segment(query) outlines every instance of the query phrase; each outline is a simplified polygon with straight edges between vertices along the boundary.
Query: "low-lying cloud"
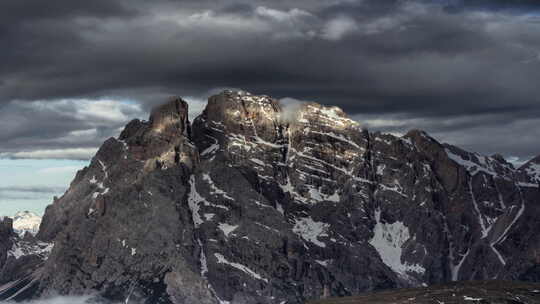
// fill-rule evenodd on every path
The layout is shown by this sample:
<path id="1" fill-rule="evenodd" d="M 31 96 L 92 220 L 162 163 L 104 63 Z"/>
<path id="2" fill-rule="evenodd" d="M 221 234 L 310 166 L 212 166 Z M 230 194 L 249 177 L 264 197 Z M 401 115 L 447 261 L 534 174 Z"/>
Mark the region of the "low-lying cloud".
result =
<path id="1" fill-rule="evenodd" d="M 90 297 L 69 297 L 65 296 L 67 297 L 56 297 L 47 299 L 39 300 L 35 300 L 23 302 L 19 302 L 17 303 L 30 304 L 87 304 L 92 303 L 88 301 L 90 301 Z M 13 304 L 16 302 L 7 302 Z"/>
<path id="2" fill-rule="evenodd" d="M 102 301 L 97 299 L 93 296 L 58 296 L 54 297 L 42 299 L 38 299 L 29 301 L 18 302 L 16 303 L 23 304 L 122 304 L 119 302 L 112 302 Z M 134 304 L 138 304 L 138 302 L 132 301 L 127 301 L 127 299 L 124 303 Z M 11 304 L 15 304 L 15 302 L 6 302 Z"/>
<path id="3" fill-rule="evenodd" d="M 64 187 L 42 186 L 0 186 L 0 193 L 5 192 L 20 192 L 41 193 L 56 193 L 64 191 L 65 189 Z"/>
<path id="4" fill-rule="evenodd" d="M 304 103 L 306 102 L 304 101 L 303 101 L 291 98 L 284 98 L 280 100 L 280 102 L 282 110 L 281 115 L 281 119 L 285 122 L 290 122 L 295 121 L 298 117 L 299 111 Z"/>

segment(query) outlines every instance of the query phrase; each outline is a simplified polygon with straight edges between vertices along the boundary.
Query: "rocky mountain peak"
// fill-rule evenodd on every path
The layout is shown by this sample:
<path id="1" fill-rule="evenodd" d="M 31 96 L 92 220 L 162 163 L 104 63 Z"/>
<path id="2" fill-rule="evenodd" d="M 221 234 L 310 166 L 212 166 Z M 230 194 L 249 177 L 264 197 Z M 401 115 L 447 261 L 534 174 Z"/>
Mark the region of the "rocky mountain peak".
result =
<path id="1" fill-rule="evenodd" d="M 317 103 L 311 102 L 303 103 L 297 110 L 297 114 L 296 119 L 292 122 L 321 127 L 327 129 L 343 130 L 350 129 L 359 129 L 359 123 L 349 118 L 347 114 L 340 108 L 335 106 L 327 107 Z"/>
<path id="2" fill-rule="evenodd" d="M 206 108 L 189 126 L 186 102 L 177 97 L 154 109 L 148 122 L 132 120 L 118 138 L 108 139 L 93 158 L 89 166 L 78 172 L 68 191 L 47 208 L 37 239 L 54 242 L 54 249 L 46 261 L 44 254 L 33 264 L 36 278 L 23 286 L 38 295 L 100 293 L 108 299 L 118 302 L 145 300 L 149 303 L 261 304 L 302 303 L 310 299 L 357 294 L 366 291 L 470 279 L 515 279 L 540 280 L 540 224 L 537 220 L 538 185 L 516 176 L 515 169 L 499 160 L 438 142 L 423 131 L 413 130 L 403 137 L 365 131 L 339 108 L 304 102 L 292 108 L 268 96 L 259 96 L 240 91 L 225 91 L 209 98 Z M 0 286 L 6 282 L 0 272 Z"/>
<path id="3" fill-rule="evenodd" d="M 151 112 L 149 122 L 151 127 L 155 132 L 164 134 L 172 137 L 175 134 L 185 134 L 189 128 L 188 111 L 188 103 L 179 97 L 171 97 L 168 102 L 154 108 Z"/>
<path id="4" fill-rule="evenodd" d="M 505 157 L 504 156 L 498 153 L 494 153 L 496 154 L 491 155 L 491 159 L 492 158 L 497 161 L 501 163 L 511 164 L 505 159 Z"/>
<path id="5" fill-rule="evenodd" d="M 248 136 L 256 136 L 265 132 L 268 128 L 272 128 L 279 123 L 278 120 L 281 109 L 278 101 L 267 96 L 258 96 L 242 91 L 231 91 L 227 90 L 219 94 L 210 97 L 206 108 L 198 119 L 206 121 L 215 128 L 225 130 L 229 133 L 238 134 L 242 134 Z"/>
<path id="6" fill-rule="evenodd" d="M 527 162 L 518 169 L 518 170 L 524 178 L 526 180 L 529 182 L 536 183 L 540 183 L 540 155 L 536 157 Z"/>
<path id="7" fill-rule="evenodd" d="M 143 122 L 136 119 L 130 122 L 121 133 L 118 140 L 114 140 L 113 144 L 120 142 L 123 146 L 119 147 L 124 155 L 125 159 L 133 158 L 137 160 L 145 162 L 145 171 L 148 172 L 156 168 L 165 168 L 179 164 L 181 160 L 191 167 L 198 161 L 196 154 L 195 148 L 191 142 L 191 126 L 188 116 L 188 103 L 179 97 L 171 97 L 167 102 L 152 109 L 148 122 Z"/>
<path id="8" fill-rule="evenodd" d="M 530 165 L 540 164 L 540 155 L 539 155 L 535 157 L 530 160 L 521 166 L 520 168 L 524 168 L 529 166 Z"/>
<path id="9" fill-rule="evenodd" d="M 418 141 L 428 139 L 432 139 L 428 134 L 428 133 L 423 130 L 419 129 L 411 129 L 413 130 L 409 130 L 404 136 L 413 140 Z"/>
<path id="10" fill-rule="evenodd" d="M 248 92 L 242 91 L 236 91 L 226 90 L 210 97 L 205 111 L 209 115 L 213 114 L 218 115 L 233 115 L 231 116 L 240 115 L 235 111 L 243 111 L 241 114 L 254 115 L 258 112 L 265 112 L 271 109 L 279 113 L 279 102 L 276 100 L 265 95 L 254 95 Z"/>
<path id="11" fill-rule="evenodd" d="M 272 125 L 276 128 L 287 128 L 289 124 L 303 124 L 308 125 L 334 128 L 335 129 L 358 128 L 359 124 L 349 118 L 345 112 L 338 107 L 328 107 L 312 102 L 305 102 L 293 105 L 283 105 L 280 101 L 265 95 L 256 95 L 243 91 L 234 91 L 226 90 L 219 94 L 210 97 L 206 108 L 200 117 L 200 119 L 212 121 L 215 124 L 224 124 L 233 130 L 239 131 L 247 129 L 254 135 L 256 134 L 258 129 L 264 130 Z"/>
<path id="12" fill-rule="evenodd" d="M 414 145 L 424 151 L 429 151 L 433 152 L 442 148 L 442 144 L 428 134 L 426 131 L 418 129 L 412 129 L 405 134 L 402 138 L 409 140 Z"/>

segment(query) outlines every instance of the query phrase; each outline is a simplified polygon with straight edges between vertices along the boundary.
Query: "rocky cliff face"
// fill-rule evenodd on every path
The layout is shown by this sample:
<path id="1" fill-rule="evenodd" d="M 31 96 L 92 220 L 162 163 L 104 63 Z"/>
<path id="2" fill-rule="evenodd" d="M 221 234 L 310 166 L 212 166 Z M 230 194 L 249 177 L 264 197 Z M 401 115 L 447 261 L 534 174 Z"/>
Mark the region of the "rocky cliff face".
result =
<path id="1" fill-rule="evenodd" d="M 4 265 L 7 259 L 8 252 L 11 248 L 12 244 L 12 240 L 14 236 L 13 227 L 13 220 L 8 217 L 0 217 L 0 267 Z"/>
<path id="2" fill-rule="evenodd" d="M 34 295 L 100 293 L 105 299 L 154 303 L 299 303 L 308 299 L 352 295 L 365 291 L 474 279 L 540 280 L 540 234 L 540 221 L 538 176 L 531 171 L 538 162 L 516 169 L 499 156 L 486 157 L 438 142 L 422 131 L 412 131 L 403 137 L 368 132 L 339 109 L 307 102 L 291 110 L 268 96 L 256 96 L 243 92 L 226 91 L 210 98 L 204 112 L 190 125 L 187 104 L 180 99 L 173 99 L 153 111 L 148 122 L 133 120 L 118 137 L 107 140 L 87 167 L 78 173 L 66 194 L 48 207 L 37 237 L 40 241 L 54 243 L 54 250 L 39 270 L 39 280 L 33 280 Z"/>
<path id="3" fill-rule="evenodd" d="M 540 156 L 539 156 L 535 158 L 526 163 L 522 166 L 520 167 L 518 172 L 521 175 L 521 179 L 524 180 L 529 183 L 540 183 Z"/>

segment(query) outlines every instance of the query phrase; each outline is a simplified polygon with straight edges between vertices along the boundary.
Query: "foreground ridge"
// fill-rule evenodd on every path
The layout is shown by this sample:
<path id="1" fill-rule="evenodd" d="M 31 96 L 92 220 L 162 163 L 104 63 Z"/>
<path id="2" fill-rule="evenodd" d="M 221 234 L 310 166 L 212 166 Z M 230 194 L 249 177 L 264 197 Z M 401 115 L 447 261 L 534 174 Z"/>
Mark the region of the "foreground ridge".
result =
<path id="1" fill-rule="evenodd" d="M 96 293 L 111 301 L 143 301 L 150 303 L 301 303 L 306 300 L 353 295 L 366 291 L 417 286 L 472 279 L 540 280 L 540 228 L 538 204 L 540 193 L 535 161 L 517 169 L 498 155 L 487 157 L 438 142 L 423 131 L 413 130 L 402 137 L 366 131 L 339 108 L 306 103 L 291 107 L 267 96 L 259 96 L 240 91 L 225 91 L 209 98 L 206 108 L 191 124 L 188 119 L 188 104 L 178 97 L 153 110 L 149 121 L 132 120 L 117 138 L 108 139 L 93 158 L 89 166 L 78 172 L 67 192 L 46 209 L 36 241 L 50 245 L 51 252 L 25 264 L 32 276 L 30 280 L 17 281 L 23 276 L 0 277 L 0 300 L 13 296 L 13 286 L 28 291 L 19 299 L 57 294 L 74 295 Z M 0 251 L 0 268 L 13 267 L 20 258 L 9 258 L 21 238 L 7 233 L 10 245 Z"/>
<path id="2" fill-rule="evenodd" d="M 535 304 L 540 303 L 540 284 L 514 281 L 472 281 L 468 282 L 459 282 L 420 288 L 404 289 L 399 289 L 380 292 L 367 293 L 360 296 L 311 301 L 307 304 L 359 304 L 363 303 L 378 304 L 403 303 L 428 304 L 435 303 L 455 304 L 464 303 L 482 303 L 487 304 L 510 303 L 520 303 Z"/>

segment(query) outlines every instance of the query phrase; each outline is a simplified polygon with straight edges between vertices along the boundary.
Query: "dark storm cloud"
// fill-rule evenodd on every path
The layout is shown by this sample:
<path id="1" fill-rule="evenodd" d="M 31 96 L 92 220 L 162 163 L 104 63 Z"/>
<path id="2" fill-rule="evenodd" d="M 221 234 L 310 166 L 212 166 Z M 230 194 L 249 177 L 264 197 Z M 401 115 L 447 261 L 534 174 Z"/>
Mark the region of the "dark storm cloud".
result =
<path id="1" fill-rule="evenodd" d="M 438 138 L 451 140 L 477 151 L 489 153 L 498 149 L 508 155 L 527 157 L 540 153 L 540 145 L 507 136 L 513 132 L 535 135 L 540 114 L 540 89 L 536 82 L 540 75 L 540 29 L 539 4 L 535 1 L 394 1 L 390 0 L 296 1 L 128 1 L 110 0 L 82 4 L 66 1 L 56 1 L 45 9 L 41 1 L 26 2 L 24 8 L 18 0 L 0 3 L 0 42 L 3 47 L 0 59 L 0 122 L 2 129 L 0 153 L 49 149 L 56 147 L 64 149 L 96 147 L 105 137 L 115 134 L 130 116 L 144 116 L 150 107 L 169 95 L 178 94 L 200 101 L 216 88 L 235 87 L 279 97 L 289 97 L 338 105 L 359 119 L 370 118 L 365 124 L 377 129 L 403 133 L 407 129 L 420 127 L 434 133 Z M 101 100 L 105 99 L 136 101 L 138 108 L 122 102 L 116 109 L 117 117 L 105 119 L 103 109 L 90 108 L 90 99 Z M 77 106 L 87 107 L 87 115 L 77 115 Z M 30 115 L 36 128 L 23 123 Z M 194 107 L 200 110 L 202 102 L 194 102 Z M 379 116 L 376 124 L 369 123 Z"/>
<path id="2" fill-rule="evenodd" d="M 14 101 L 4 105 L 0 112 L 0 143 L 0 157 L 23 158 L 59 158 L 86 159 L 95 152 L 96 143 L 102 142 L 109 137 L 118 134 L 120 128 L 132 118 L 141 116 L 142 111 L 140 107 L 130 103 L 105 100 L 94 101 L 78 99 L 78 100 L 20 102 Z"/>
<path id="3" fill-rule="evenodd" d="M 59 19 L 64 20 L 79 17 L 93 17 L 97 18 L 120 17 L 126 17 L 135 15 L 135 10 L 123 5 L 117 1 L 97 0 L 89 2 L 73 3 L 73 1 L 67 0 L 42 1 L 36 0 L 22 1 L 12 0 L 6 0 L 2 1 L 2 9 L 0 12 L 0 24 L 5 26 L 9 25 L 14 26 L 37 21 Z"/>

